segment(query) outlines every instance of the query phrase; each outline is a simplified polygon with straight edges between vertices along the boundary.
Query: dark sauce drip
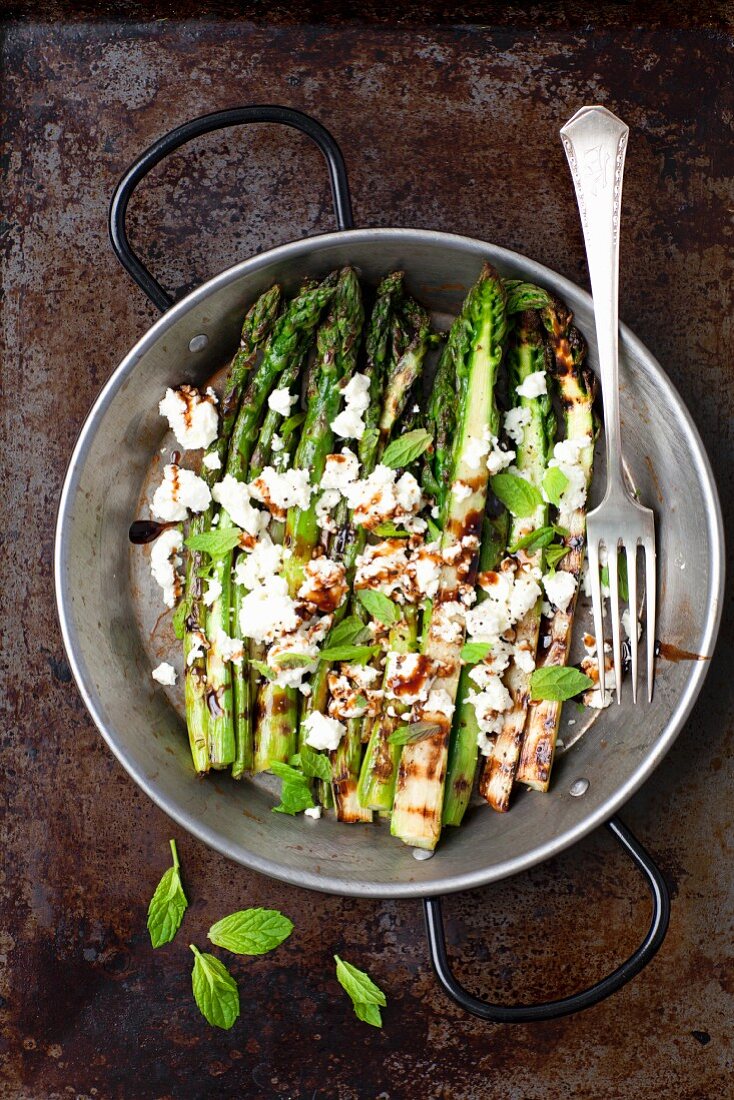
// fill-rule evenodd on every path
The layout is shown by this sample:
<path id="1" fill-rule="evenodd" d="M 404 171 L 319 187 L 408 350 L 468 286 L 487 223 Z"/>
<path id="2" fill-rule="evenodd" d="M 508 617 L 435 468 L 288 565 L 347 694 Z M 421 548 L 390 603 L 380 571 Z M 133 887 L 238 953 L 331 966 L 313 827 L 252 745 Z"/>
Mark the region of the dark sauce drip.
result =
<path id="1" fill-rule="evenodd" d="M 171 462 L 176 465 L 180 462 L 181 456 L 179 451 L 175 450 L 171 452 Z"/>
<path id="2" fill-rule="evenodd" d="M 655 656 L 660 657 L 675 663 L 685 660 L 698 661 L 707 660 L 710 658 L 703 655 L 680 648 L 674 645 L 656 640 L 655 647 Z"/>
<path id="3" fill-rule="evenodd" d="M 130 542 L 137 545 L 141 545 L 149 543 L 156 539 L 163 531 L 169 528 L 177 526 L 177 523 L 172 521 L 164 522 L 159 522 L 152 520 L 136 520 L 130 525 L 128 534 Z"/>

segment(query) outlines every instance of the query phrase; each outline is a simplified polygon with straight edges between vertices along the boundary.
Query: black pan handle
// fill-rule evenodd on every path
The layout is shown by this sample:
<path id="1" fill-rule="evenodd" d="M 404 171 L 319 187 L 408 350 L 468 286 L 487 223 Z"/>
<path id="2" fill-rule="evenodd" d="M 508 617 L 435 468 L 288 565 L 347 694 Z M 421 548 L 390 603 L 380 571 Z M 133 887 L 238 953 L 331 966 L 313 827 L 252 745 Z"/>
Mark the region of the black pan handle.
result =
<path id="1" fill-rule="evenodd" d="M 321 151 L 327 163 L 337 226 L 341 230 L 353 228 L 353 220 L 347 174 L 342 154 L 334 138 L 318 121 L 297 110 L 280 106 L 256 105 L 225 110 L 198 117 L 178 127 L 159 139 L 134 162 L 119 182 L 112 199 L 109 215 L 109 229 L 112 246 L 118 258 L 128 273 L 156 306 L 163 312 L 173 305 L 173 299 L 153 276 L 131 247 L 126 230 L 126 214 L 129 201 L 136 187 L 149 171 L 172 152 L 198 136 L 231 126 L 254 123 L 278 123 L 297 129 L 312 139 Z"/>
<path id="2" fill-rule="evenodd" d="M 491 1004 L 474 997 L 459 983 L 451 969 L 447 954 L 440 897 L 426 898 L 424 904 L 429 950 L 432 964 L 442 989 L 465 1011 L 484 1020 L 502 1023 L 524 1023 L 555 1019 L 593 1006 L 621 988 L 647 965 L 659 949 L 666 935 L 670 914 L 670 894 L 661 872 L 649 854 L 617 816 L 607 822 L 607 827 L 646 878 L 653 902 L 652 920 L 645 939 L 630 957 L 610 974 L 594 985 L 578 993 L 557 1000 L 531 1005 L 503 1005 Z"/>

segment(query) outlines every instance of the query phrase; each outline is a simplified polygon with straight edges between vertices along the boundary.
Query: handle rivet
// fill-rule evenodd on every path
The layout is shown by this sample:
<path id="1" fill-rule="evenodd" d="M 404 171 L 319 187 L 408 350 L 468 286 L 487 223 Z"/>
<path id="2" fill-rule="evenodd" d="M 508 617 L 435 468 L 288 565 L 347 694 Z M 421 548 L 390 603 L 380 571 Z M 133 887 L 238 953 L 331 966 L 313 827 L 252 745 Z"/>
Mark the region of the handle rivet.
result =
<path id="1" fill-rule="evenodd" d="M 189 343 L 189 350 L 194 353 L 201 351 L 208 345 L 209 339 L 206 334 L 199 334 L 192 338 Z"/>
<path id="2" fill-rule="evenodd" d="M 587 778 L 579 778 L 572 784 L 569 790 L 570 795 L 574 797 L 579 797 L 585 794 L 591 784 Z"/>
<path id="3" fill-rule="evenodd" d="M 423 861 L 432 858 L 436 852 L 423 849 L 414 848 L 412 852 L 413 858 L 419 861 Z"/>

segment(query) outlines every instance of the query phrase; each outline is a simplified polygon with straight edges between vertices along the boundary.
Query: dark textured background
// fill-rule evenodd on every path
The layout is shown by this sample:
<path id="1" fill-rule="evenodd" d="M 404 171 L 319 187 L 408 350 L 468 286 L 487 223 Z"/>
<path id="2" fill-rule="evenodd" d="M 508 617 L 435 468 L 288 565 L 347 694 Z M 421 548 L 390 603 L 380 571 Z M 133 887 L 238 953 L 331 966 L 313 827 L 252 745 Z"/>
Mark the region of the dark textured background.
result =
<path id="1" fill-rule="evenodd" d="M 675 896 L 670 933 L 653 965 L 613 999 L 579 1017 L 530 1027 L 492 1027 L 464 1016 L 439 993 L 427 963 L 419 903 L 351 901 L 301 892 L 240 869 L 183 834 L 177 836 L 191 905 L 176 943 L 153 953 L 145 929 L 146 903 L 165 864 L 174 827 L 135 787 L 96 734 L 69 678 L 53 606 L 51 562 L 55 503 L 76 432 L 101 384 L 156 314 L 114 261 L 106 240 L 106 209 L 115 182 L 129 161 L 159 134 L 193 115 L 238 103 L 280 102 L 311 111 L 335 133 L 349 164 L 357 224 L 428 226 L 477 236 L 528 254 L 582 283 L 587 279 L 577 215 L 557 130 L 583 102 L 604 102 L 632 126 L 625 187 L 621 315 L 663 363 L 691 409 L 712 456 L 725 503 L 732 501 L 732 217 L 734 174 L 731 5 L 657 5 L 555 6 L 548 24 L 541 5 L 507 8 L 494 27 L 473 26 L 471 6 L 456 8 L 449 27 L 441 4 L 396 4 L 388 26 L 381 5 L 367 5 L 362 26 L 322 6 L 333 25 L 316 26 L 317 5 L 250 9 L 255 22 L 182 21 L 192 6 L 182 2 L 160 7 L 169 19 L 126 25 L 124 4 L 80 5 L 71 20 L 65 4 L 7 4 L 2 63 L 3 433 L 2 753 L 4 877 L 0 923 L 0 1011 L 3 1023 L 4 1095 L 12 1098 L 367 1097 L 534 1098 L 731 1097 L 734 993 L 732 859 L 732 619 L 730 602 L 704 697 L 666 760 L 623 815 L 664 866 Z M 449 938 L 459 974 L 473 990 L 494 998 L 557 996 L 612 968 L 639 938 L 649 910 L 641 883 L 603 834 L 596 834 L 565 855 L 517 879 L 448 901 Z M 258 249 L 331 226 L 329 196 L 319 156 L 300 135 L 261 128 L 204 139 L 152 178 L 132 210 L 133 236 L 166 286 L 179 292 Z M 209 1030 L 191 1002 L 189 948 L 222 913 L 252 904 L 279 907 L 293 918 L 297 931 L 273 956 L 233 962 L 242 994 L 242 1017 L 230 1033 Z M 334 950 L 370 972 L 389 994 L 382 1032 L 358 1024 L 332 973 Z M 126 5 L 143 20 L 147 5 Z"/>

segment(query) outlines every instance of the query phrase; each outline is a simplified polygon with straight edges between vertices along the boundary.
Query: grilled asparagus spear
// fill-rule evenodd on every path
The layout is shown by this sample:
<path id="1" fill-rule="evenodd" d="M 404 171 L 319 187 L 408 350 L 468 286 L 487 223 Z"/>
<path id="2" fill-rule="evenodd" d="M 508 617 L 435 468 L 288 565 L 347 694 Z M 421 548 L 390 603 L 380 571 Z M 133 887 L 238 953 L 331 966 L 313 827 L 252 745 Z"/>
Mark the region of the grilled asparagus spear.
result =
<path id="1" fill-rule="evenodd" d="M 309 402 L 292 466 L 309 471 L 312 484 L 318 486 L 323 475 L 327 455 L 331 452 L 333 443 L 332 421 L 336 418 L 340 397 L 339 382 L 354 371 L 363 319 L 361 291 L 356 275 L 350 267 L 340 271 L 329 313 L 317 332 L 317 358 L 311 378 Z M 284 762 L 296 751 L 297 723 L 297 689 L 268 683 L 260 693 L 255 750 L 255 771 L 267 770 L 273 760 Z M 287 514 L 284 543 L 290 553 L 285 563 L 284 572 L 291 596 L 295 599 L 303 582 L 305 567 L 320 539 L 315 494 L 306 508 L 292 507 Z"/>
<path id="2" fill-rule="evenodd" d="M 478 562 L 479 539 L 486 502 L 488 479 L 487 464 L 475 462 L 476 448 L 481 447 L 495 416 L 494 387 L 503 352 L 506 331 L 505 292 L 501 281 L 490 265 L 485 265 L 477 283 L 470 291 L 451 335 L 461 333 L 460 350 L 455 359 L 459 418 L 445 505 L 445 522 L 442 540 L 443 564 L 424 653 L 435 674 L 428 700 L 419 706 L 417 716 L 435 726 L 437 732 L 404 747 L 400 761 L 390 831 L 409 845 L 433 850 L 440 836 L 449 732 L 460 672 L 460 652 L 464 636 L 464 614 L 458 601 L 462 593 L 474 587 Z"/>
<path id="3" fill-rule="evenodd" d="M 518 390 L 529 377 L 543 371 L 549 366 L 542 327 L 537 312 L 530 310 L 520 313 L 507 356 L 509 378 L 515 406 L 528 411 L 529 419 L 522 429 L 522 439 L 517 445 L 516 464 L 519 471 L 540 491 L 553 444 L 556 424 L 550 397 L 547 392 L 534 396 L 518 396 Z M 495 810 L 506 811 L 509 807 L 509 798 L 520 753 L 530 693 L 530 674 L 514 656 L 503 679 L 512 699 L 512 708 L 505 713 L 502 727 L 497 737 L 493 755 L 487 759 L 480 780 L 479 791 Z M 542 597 L 515 625 L 515 648 L 521 647 L 534 663 L 540 628 Z M 512 517 L 509 540 L 511 546 L 547 524 L 548 508 L 545 503 L 528 517 Z M 531 567 L 543 568 L 543 549 L 526 552 Z"/>
<path id="4" fill-rule="evenodd" d="M 254 370 L 241 403 L 232 434 L 225 472 L 240 482 L 245 480 L 256 439 L 256 430 L 267 398 L 285 369 L 294 357 L 299 358 L 324 308 L 332 298 L 336 282 L 336 274 L 326 278 L 318 287 L 309 289 L 296 297 L 277 321 L 261 362 Z M 206 631 L 209 647 L 207 654 L 207 684 L 206 699 L 209 710 L 209 741 L 210 763 L 215 768 L 223 768 L 234 762 L 236 753 L 234 732 L 231 663 L 223 659 L 216 643 L 217 638 L 230 633 L 232 612 L 231 581 L 233 553 L 229 553 L 215 563 L 212 579 L 218 595 L 213 601 L 206 617 Z M 220 530 L 236 526 L 226 510 L 221 509 Z"/>
<path id="5" fill-rule="evenodd" d="M 592 409 L 594 397 L 594 376 L 582 366 L 586 348 L 582 337 L 571 323 L 573 317 L 562 303 L 555 301 L 540 312 L 555 357 L 555 376 L 563 407 L 566 439 L 586 438 L 590 442 L 580 451 L 579 458 L 584 474 L 587 493 L 590 486 L 593 472 L 593 446 L 594 422 Z M 545 700 L 530 704 L 516 780 L 542 791 L 547 791 L 549 782 L 562 706 L 560 702 Z M 542 656 L 542 667 L 565 665 L 568 660 L 579 579 L 583 562 L 585 541 L 585 507 L 579 507 L 568 516 L 560 515 L 560 523 L 570 532 L 562 539 L 569 551 L 557 567 L 576 578 L 576 591 L 571 602 L 565 611 L 556 610 L 551 620 L 550 645 Z"/>
<path id="6" fill-rule="evenodd" d="M 470 667 L 464 666 L 461 671 L 454 722 L 450 738 L 443 817 L 443 824 L 456 826 L 460 825 L 470 800 L 477 766 L 479 727 L 474 706 L 466 698 L 471 686 L 469 675 Z M 503 511 L 500 516 L 490 519 L 485 517 L 480 551 L 479 570 L 480 574 L 497 568 L 506 550 L 508 530 L 508 515 Z M 478 604 L 486 598 L 486 593 L 480 588 L 477 595 Z"/>
<path id="7" fill-rule="evenodd" d="M 202 579 L 199 574 L 203 559 L 202 552 L 191 551 L 187 560 L 184 600 L 186 605 L 184 637 L 185 701 L 187 726 L 195 769 L 200 775 L 209 770 L 209 759 L 206 660 L 203 644 L 205 621 Z M 228 445 L 233 431 L 243 391 L 255 363 L 258 351 L 270 336 L 281 307 L 283 290 L 276 284 L 258 298 L 245 317 L 242 329 L 240 346 L 230 366 L 220 407 L 221 421 L 218 437 L 208 448 L 207 455 L 216 455 L 220 463 L 215 469 L 203 463 L 201 473 L 211 489 L 218 477 L 218 471 L 225 463 Z M 206 511 L 192 516 L 189 527 L 189 537 L 201 534 L 210 528 L 214 510 L 211 505 Z"/>

